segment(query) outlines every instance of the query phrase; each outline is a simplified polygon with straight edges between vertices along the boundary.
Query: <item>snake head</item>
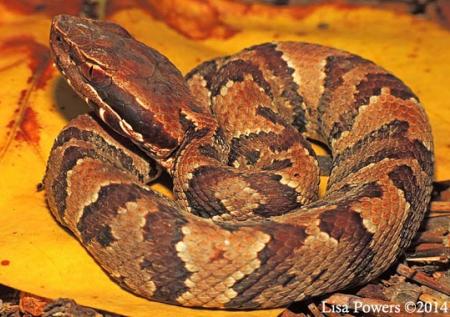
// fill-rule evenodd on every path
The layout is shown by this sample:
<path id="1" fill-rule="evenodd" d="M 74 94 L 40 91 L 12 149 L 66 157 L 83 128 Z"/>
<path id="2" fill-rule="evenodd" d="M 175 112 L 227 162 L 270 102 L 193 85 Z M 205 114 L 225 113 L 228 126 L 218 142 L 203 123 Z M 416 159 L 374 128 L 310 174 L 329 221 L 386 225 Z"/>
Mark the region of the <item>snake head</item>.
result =
<path id="1" fill-rule="evenodd" d="M 65 15 L 60 15 L 53 18 L 50 35 L 50 47 L 56 65 L 69 84 L 89 105 L 105 123 L 117 132 L 129 138 L 149 155 L 164 165 L 164 161 L 169 161 L 176 148 L 180 145 L 185 132 L 180 117 L 181 109 L 192 101 L 192 97 L 182 75 L 170 61 L 155 50 L 133 39 L 129 33 L 118 25 L 112 23 Z"/>

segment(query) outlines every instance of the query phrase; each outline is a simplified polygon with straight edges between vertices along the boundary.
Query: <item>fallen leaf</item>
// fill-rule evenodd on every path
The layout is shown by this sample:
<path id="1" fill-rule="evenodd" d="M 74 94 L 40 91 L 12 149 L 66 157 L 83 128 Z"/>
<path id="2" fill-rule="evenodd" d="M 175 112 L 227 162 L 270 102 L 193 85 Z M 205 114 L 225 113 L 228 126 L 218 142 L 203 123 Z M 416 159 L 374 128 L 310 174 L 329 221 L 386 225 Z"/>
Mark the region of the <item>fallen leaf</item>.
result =
<path id="1" fill-rule="evenodd" d="M 33 316 L 41 316 L 44 311 L 45 306 L 50 302 L 51 302 L 51 300 L 38 296 L 24 292 L 21 292 L 20 296 L 19 307 L 21 312 L 23 313 L 30 314 Z"/>
<path id="2" fill-rule="evenodd" d="M 62 80 L 49 59 L 47 42 L 51 16 L 58 13 L 78 14 L 82 1 L 65 2 L 28 0 L 30 1 L 0 1 L 0 46 L 2 53 L 0 57 L 0 176 L 0 283 L 49 298 L 65 297 L 74 299 L 80 304 L 132 316 L 220 316 L 277 316 L 282 310 L 271 310 L 251 312 L 227 312 L 189 309 L 148 301 L 130 294 L 111 281 L 74 238 L 58 225 L 48 211 L 42 191 L 36 191 L 43 176 L 49 151 L 55 137 L 64 125 L 78 114 L 87 111 L 87 107 Z M 433 128 L 436 153 L 436 180 L 450 179 L 450 109 L 448 102 L 450 95 L 448 75 L 450 71 L 450 33 L 440 26 L 405 14 L 371 8 L 328 4 L 293 8 L 268 7 L 263 5 L 245 5 L 236 1 L 164 0 L 132 1 L 110 1 L 106 18 L 127 28 L 137 39 L 167 55 L 184 73 L 206 59 L 235 52 L 250 45 L 275 40 L 294 40 L 312 42 L 333 46 L 359 54 L 378 63 L 393 72 L 411 86 L 424 104 Z"/>

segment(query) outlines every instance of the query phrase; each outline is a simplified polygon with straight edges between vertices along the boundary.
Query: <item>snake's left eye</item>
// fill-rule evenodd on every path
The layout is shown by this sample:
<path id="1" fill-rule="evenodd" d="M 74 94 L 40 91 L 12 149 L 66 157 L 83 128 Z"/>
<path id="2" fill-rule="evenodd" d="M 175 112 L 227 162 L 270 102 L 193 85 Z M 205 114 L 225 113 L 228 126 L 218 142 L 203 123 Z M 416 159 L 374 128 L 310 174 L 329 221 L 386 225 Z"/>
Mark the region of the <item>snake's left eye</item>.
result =
<path id="1" fill-rule="evenodd" d="M 104 87 L 110 85 L 111 81 L 111 78 L 105 73 L 103 69 L 96 65 L 88 63 L 85 63 L 81 65 L 80 70 L 82 75 L 91 83 L 95 86 L 100 87 Z"/>

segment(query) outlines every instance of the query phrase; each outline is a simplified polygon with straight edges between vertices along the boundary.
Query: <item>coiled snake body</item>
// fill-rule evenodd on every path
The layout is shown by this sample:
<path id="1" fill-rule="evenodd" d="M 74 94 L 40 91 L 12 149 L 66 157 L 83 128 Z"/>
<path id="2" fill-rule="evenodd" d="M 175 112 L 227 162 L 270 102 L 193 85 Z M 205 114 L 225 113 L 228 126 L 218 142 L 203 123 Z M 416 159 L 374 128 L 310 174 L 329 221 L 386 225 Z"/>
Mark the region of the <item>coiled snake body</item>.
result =
<path id="1" fill-rule="evenodd" d="M 417 230 L 430 198 L 433 169 L 432 137 L 426 116 L 416 96 L 397 78 L 372 62 L 346 52 L 313 44 L 285 42 L 258 45 L 231 56 L 203 63 L 184 78 L 165 57 L 134 39 L 123 29 L 115 24 L 67 16 L 58 16 L 53 20 L 50 43 L 55 63 L 71 85 L 91 106 L 96 115 L 83 115 L 71 121 L 57 138 L 51 152 L 44 182 L 51 211 L 59 222 L 70 229 L 113 280 L 135 294 L 157 301 L 186 306 L 241 309 L 279 307 L 297 301 L 367 282 L 385 271 L 408 245 Z M 326 195 L 317 200 L 319 165 L 306 137 L 327 144 L 332 154 L 332 167 Z M 173 175 L 175 202 L 151 190 L 146 184 L 159 173 L 153 161 Z"/>

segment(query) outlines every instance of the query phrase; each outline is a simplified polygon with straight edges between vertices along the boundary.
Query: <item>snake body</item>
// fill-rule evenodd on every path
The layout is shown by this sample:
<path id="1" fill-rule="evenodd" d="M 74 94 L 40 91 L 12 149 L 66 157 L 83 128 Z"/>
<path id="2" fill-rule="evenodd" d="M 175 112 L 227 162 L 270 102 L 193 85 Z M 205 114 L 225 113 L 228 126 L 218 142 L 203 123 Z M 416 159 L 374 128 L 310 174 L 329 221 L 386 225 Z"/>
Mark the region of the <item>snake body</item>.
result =
<path id="1" fill-rule="evenodd" d="M 58 136 L 52 149 L 44 181 L 49 207 L 56 219 L 70 230 L 113 280 L 129 291 L 149 299 L 182 306 L 239 309 L 253 309 L 285 306 L 290 303 L 368 282 L 385 271 L 409 244 L 417 230 L 430 199 L 433 170 L 433 148 L 430 127 L 424 111 L 415 94 L 395 76 L 366 59 L 337 49 L 307 43 L 285 42 L 260 44 L 233 55 L 202 63 L 184 78 L 167 58 L 136 40 L 117 24 L 67 16 L 57 16 L 52 23 L 50 44 L 55 63 L 74 90 L 88 102 L 94 112 L 72 120 Z M 319 166 L 307 138 L 328 145 L 333 159 L 326 195 L 318 199 Z M 170 200 L 145 185 L 159 174 L 159 165 L 173 177 L 175 200 Z"/>

